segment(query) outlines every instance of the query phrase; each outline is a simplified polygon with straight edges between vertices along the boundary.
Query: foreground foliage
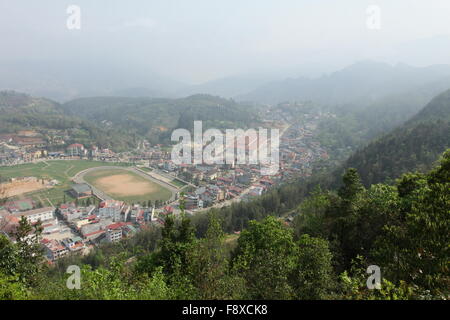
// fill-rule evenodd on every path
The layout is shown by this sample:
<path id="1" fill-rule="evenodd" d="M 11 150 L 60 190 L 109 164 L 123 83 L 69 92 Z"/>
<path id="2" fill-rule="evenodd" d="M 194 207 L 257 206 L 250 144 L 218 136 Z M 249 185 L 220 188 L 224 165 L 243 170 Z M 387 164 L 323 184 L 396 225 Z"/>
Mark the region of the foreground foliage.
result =
<path id="1" fill-rule="evenodd" d="M 86 257 L 70 257 L 47 269 L 40 261 L 38 237 L 29 237 L 31 228 L 23 218 L 16 233 L 17 243 L 12 243 L 4 237 L 0 238 L 0 298 L 5 299 L 448 299 L 450 284 L 449 271 L 450 219 L 450 149 L 435 168 L 426 174 L 418 173 L 406 173 L 393 185 L 376 184 L 368 188 L 364 187 L 355 168 L 344 173 L 342 187 L 336 191 L 324 191 L 318 188 L 295 209 L 296 216 L 292 226 L 287 225 L 277 216 L 283 202 L 275 197 L 262 199 L 267 211 L 246 218 L 245 226 L 236 241 L 229 242 L 224 233 L 230 226 L 217 211 L 208 213 L 206 226 L 197 225 L 183 215 L 179 218 L 168 216 L 160 235 L 155 229 L 144 232 L 133 239 L 97 249 Z M 79 290 L 69 290 L 66 285 L 69 275 L 65 273 L 65 267 L 71 264 L 81 265 L 81 285 Z M 379 266 L 382 274 L 381 289 L 368 290 L 366 268 L 371 265 Z M 39 234 L 39 224 L 34 230 Z"/>

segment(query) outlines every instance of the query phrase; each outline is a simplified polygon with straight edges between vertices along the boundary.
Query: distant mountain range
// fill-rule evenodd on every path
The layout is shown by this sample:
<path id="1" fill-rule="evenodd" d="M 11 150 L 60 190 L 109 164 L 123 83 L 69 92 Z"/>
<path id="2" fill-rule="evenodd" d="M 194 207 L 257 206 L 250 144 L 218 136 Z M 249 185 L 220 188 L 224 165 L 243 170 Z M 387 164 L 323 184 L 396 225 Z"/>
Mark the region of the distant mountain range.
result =
<path id="1" fill-rule="evenodd" d="M 136 96 L 159 97 L 172 97 L 175 91 L 187 85 L 184 83 L 163 77 L 149 69 L 128 64 L 119 65 L 101 61 L 87 61 L 83 62 L 65 61 L 0 61 L 0 89 L 5 89 L 28 93 L 34 96 L 43 96 L 61 102 L 81 97 L 92 96 Z"/>
<path id="2" fill-rule="evenodd" d="M 362 106 L 367 106 L 392 95 L 405 94 L 417 90 L 422 90 L 432 85 L 446 88 L 450 87 L 450 65 L 437 65 L 421 68 L 400 64 L 394 66 L 384 63 L 369 61 L 362 61 L 354 64 L 343 69 L 315 79 L 301 77 L 268 83 L 248 93 L 234 97 L 238 100 L 252 101 L 273 104 L 281 102 L 294 100 L 301 101 L 309 100 L 327 105 L 356 104 Z"/>
<path id="3" fill-rule="evenodd" d="M 340 70 L 318 77 L 308 77 L 313 73 L 305 67 L 291 70 L 281 70 L 269 72 L 256 72 L 222 78 L 195 85 L 191 85 L 164 77 L 147 68 L 130 64 L 117 65 L 103 61 L 76 61 L 0 61 L 0 88 L 28 93 L 34 96 L 42 96 L 62 102 L 84 97 L 96 96 L 166 98 L 180 98 L 198 94 L 206 94 L 250 102 L 273 104 L 293 100 L 302 101 L 309 100 L 330 106 L 350 104 L 360 107 L 370 106 L 391 97 L 395 98 L 417 92 L 424 96 L 423 100 L 428 100 L 439 92 L 450 86 L 450 65 L 437 65 L 421 68 L 400 64 L 393 66 L 385 63 L 369 61 L 358 62 Z M 294 74 L 301 74 L 306 76 L 284 79 Z"/>

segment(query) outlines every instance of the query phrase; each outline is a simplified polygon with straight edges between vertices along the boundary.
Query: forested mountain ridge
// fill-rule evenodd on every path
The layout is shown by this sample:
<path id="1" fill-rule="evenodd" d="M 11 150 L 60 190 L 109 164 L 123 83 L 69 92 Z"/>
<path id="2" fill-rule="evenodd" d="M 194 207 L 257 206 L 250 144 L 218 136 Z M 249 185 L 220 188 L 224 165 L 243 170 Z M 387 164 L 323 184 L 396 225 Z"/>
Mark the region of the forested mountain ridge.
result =
<path id="1" fill-rule="evenodd" d="M 392 180 L 400 176 L 403 172 L 418 170 L 423 171 L 429 169 L 443 151 L 450 147 L 450 90 L 442 93 L 430 101 L 422 110 L 403 125 L 373 141 L 363 148 L 354 153 L 335 173 L 335 180 L 338 180 L 344 169 L 352 167 L 357 169 L 361 176 L 362 180 L 366 186 L 388 180 Z"/>
<path id="2" fill-rule="evenodd" d="M 0 91 L 0 110 L 2 113 L 2 115 L 8 114 L 21 113 L 32 113 L 57 114 L 63 114 L 64 110 L 60 106 L 59 104 L 55 102 L 48 99 L 42 98 L 37 98 L 23 93 L 19 93 L 14 91 Z"/>
<path id="3" fill-rule="evenodd" d="M 152 143 L 169 142 L 172 129 L 179 128 L 192 129 L 194 120 L 203 120 L 203 130 L 209 127 L 220 128 L 245 128 L 260 125 L 257 108 L 251 105 L 238 104 L 232 100 L 200 94 L 180 99 L 121 97 L 98 97 L 77 99 L 64 104 L 60 104 L 49 99 L 33 97 L 29 95 L 12 91 L 1 91 L 0 96 L 0 133 L 12 133 L 26 128 L 44 132 L 49 129 L 62 130 L 69 130 L 74 142 L 90 145 L 97 144 L 101 147 L 110 148 L 116 151 L 124 151 L 136 145 L 139 139 L 146 138 Z"/>
<path id="4" fill-rule="evenodd" d="M 67 113 L 76 115 L 112 126 L 126 128 L 148 138 L 153 143 L 170 140 L 170 134 L 173 129 L 178 128 L 192 129 L 194 120 L 202 120 L 204 127 L 227 128 L 245 128 L 260 123 L 254 106 L 239 104 L 231 100 L 208 95 L 198 94 L 189 97 L 177 99 L 153 98 L 100 97 L 82 98 L 67 102 L 63 106 Z"/>
<path id="5" fill-rule="evenodd" d="M 33 97 L 29 95 L 12 91 L 0 91 L 0 133 L 15 133 L 21 130 L 34 130 L 46 136 L 49 130 L 58 130 L 68 137 L 66 143 L 72 143 L 76 142 L 88 145 L 96 144 L 101 147 L 117 150 L 123 150 L 134 145 L 133 137 L 122 130 L 115 129 L 115 130 L 98 126 L 87 119 L 83 119 L 73 114 L 67 114 L 64 108 L 58 103 L 48 99 Z"/>
<path id="6" fill-rule="evenodd" d="M 430 121 L 435 120 L 450 121 L 450 89 L 438 95 L 432 99 L 432 101 L 416 115 L 409 120 L 407 124 L 412 124 L 423 121 Z"/>

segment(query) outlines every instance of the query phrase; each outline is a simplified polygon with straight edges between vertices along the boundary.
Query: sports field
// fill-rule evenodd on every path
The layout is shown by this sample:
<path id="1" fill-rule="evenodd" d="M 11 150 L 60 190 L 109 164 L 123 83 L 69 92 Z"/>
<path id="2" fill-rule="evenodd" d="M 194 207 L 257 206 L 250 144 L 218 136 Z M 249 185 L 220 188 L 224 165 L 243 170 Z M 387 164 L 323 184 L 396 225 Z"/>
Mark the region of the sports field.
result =
<path id="1" fill-rule="evenodd" d="M 131 171 L 122 169 L 103 169 L 89 172 L 84 175 L 84 180 L 98 189 L 115 199 L 124 201 L 128 203 L 147 202 L 149 199 L 153 201 L 158 200 L 165 201 L 169 200 L 172 194 L 171 191 L 158 184 Z"/>
<path id="2" fill-rule="evenodd" d="M 70 201 L 74 199 L 65 191 L 70 190 L 72 184 L 71 179 L 74 175 L 83 170 L 90 168 L 102 166 L 130 166 L 127 164 L 82 160 L 53 160 L 51 161 L 45 161 L 33 164 L 25 164 L 21 165 L 0 167 L 0 176 L 4 178 L 31 177 L 36 177 L 40 179 L 51 180 L 57 180 L 58 184 L 54 187 L 32 192 L 16 195 L 16 198 L 21 198 L 30 197 L 37 201 L 41 201 L 45 205 L 56 205 L 63 202 L 63 200 Z"/>

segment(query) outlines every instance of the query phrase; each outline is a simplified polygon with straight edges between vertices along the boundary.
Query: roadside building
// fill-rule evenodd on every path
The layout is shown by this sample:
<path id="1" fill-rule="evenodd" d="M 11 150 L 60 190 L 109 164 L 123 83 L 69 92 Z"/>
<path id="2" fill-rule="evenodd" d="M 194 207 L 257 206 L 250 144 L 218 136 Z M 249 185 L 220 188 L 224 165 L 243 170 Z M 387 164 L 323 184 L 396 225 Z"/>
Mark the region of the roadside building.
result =
<path id="1" fill-rule="evenodd" d="M 67 147 L 67 155 L 70 156 L 81 156 L 85 155 L 86 151 L 83 145 L 81 144 L 75 143 L 77 144 L 72 144 Z"/>
<path id="2" fill-rule="evenodd" d="M 71 192 L 74 197 L 78 199 L 87 198 L 87 197 L 91 197 L 93 194 L 91 187 L 88 184 L 84 183 L 80 183 L 78 184 L 74 184 L 72 187 Z"/>

